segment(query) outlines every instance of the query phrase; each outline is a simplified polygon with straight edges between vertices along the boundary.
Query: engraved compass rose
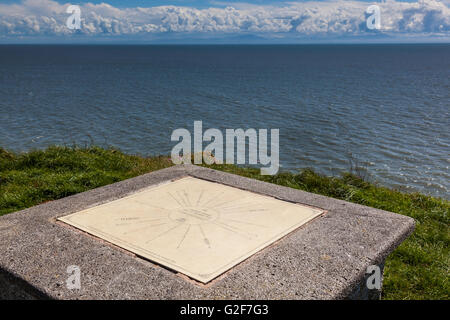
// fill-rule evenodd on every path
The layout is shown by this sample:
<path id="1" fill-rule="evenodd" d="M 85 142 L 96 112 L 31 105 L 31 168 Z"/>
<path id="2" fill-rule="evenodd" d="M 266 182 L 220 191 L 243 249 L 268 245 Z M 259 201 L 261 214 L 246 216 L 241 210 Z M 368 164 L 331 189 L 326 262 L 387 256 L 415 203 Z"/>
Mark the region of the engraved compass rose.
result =
<path id="1" fill-rule="evenodd" d="M 155 206 L 150 203 L 138 201 L 141 205 L 148 206 L 149 213 L 151 213 L 153 217 L 155 213 L 160 214 L 160 218 L 133 217 L 123 218 L 117 218 L 116 226 L 142 225 L 138 228 L 129 230 L 123 232 L 124 235 L 137 232 L 149 232 L 154 234 L 153 229 L 156 227 L 165 226 L 164 230 L 145 242 L 148 243 L 174 232 L 179 228 L 183 228 L 184 232 L 178 244 L 177 248 L 181 247 L 187 235 L 191 232 L 200 232 L 205 245 L 211 248 L 211 241 L 204 230 L 211 224 L 219 227 L 226 231 L 247 239 L 257 238 L 258 235 L 243 228 L 242 225 L 252 225 L 261 228 L 268 228 L 264 225 L 247 221 L 239 217 L 243 215 L 259 213 L 268 210 L 263 208 L 257 208 L 254 203 L 247 203 L 245 197 L 239 197 L 233 200 L 221 201 L 221 193 L 205 196 L 206 190 L 194 191 L 184 190 L 165 193 L 175 206 L 171 209 Z"/>
<path id="2" fill-rule="evenodd" d="M 183 177 L 176 180 L 149 187 L 122 198 L 115 200 L 59 218 L 60 220 L 150 260 L 182 273 L 202 282 L 206 283 L 323 212 L 320 210 L 296 204 L 218 183 L 191 177 Z"/>

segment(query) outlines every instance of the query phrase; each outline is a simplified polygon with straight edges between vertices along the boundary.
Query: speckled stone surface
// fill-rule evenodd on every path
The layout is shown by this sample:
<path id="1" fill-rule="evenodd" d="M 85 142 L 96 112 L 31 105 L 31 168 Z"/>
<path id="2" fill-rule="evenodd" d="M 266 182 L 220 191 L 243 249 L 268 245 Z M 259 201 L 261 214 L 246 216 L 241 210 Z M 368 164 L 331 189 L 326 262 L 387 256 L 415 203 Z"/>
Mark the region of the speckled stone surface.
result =
<path id="1" fill-rule="evenodd" d="M 30 299 L 37 298 L 64 299 L 324 299 L 369 298 L 377 295 L 365 289 L 366 267 L 375 264 L 382 267 L 385 259 L 414 229 L 414 220 L 408 217 L 351 203 L 192 165 L 180 165 L 151 173 L 0 217 L 0 298 Z M 140 189 L 185 176 L 190 176 L 217 182 L 281 199 L 324 209 L 326 213 L 294 231 L 277 242 L 257 253 L 206 285 L 201 284 L 80 231 L 56 221 L 56 218 L 132 194 Z M 71 289 L 66 288 L 67 268 L 71 265 L 79 266 L 81 273 L 81 289 Z"/>

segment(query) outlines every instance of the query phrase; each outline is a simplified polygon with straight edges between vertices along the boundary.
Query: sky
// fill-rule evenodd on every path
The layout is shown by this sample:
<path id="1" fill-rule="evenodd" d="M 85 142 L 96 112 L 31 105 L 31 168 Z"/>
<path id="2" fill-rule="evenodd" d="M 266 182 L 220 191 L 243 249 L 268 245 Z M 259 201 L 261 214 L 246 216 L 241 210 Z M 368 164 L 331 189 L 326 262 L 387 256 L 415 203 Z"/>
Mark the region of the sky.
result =
<path id="1" fill-rule="evenodd" d="M 48 0 L 0 0 L 0 43 L 319 43 L 350 42 L 354 43 L 399 42 L 450 42 L 450 0 L 386 0 L 380 1 L 358 0 L 295 1 L 243 0 L 238 2 L 218 0 L 96 0 L 80 1 Z M 80 9 L 80 29 L 70 29 L 67 25 L 67 20 L 73 24 L 74 20 L 69 18 L 72 14 L 65 12 L 70 5 L 77 5 Z M 379 7 L 379 27 L 374 29 L 367 22 L 375 11 L 366 12 L 371 4 Z"/>

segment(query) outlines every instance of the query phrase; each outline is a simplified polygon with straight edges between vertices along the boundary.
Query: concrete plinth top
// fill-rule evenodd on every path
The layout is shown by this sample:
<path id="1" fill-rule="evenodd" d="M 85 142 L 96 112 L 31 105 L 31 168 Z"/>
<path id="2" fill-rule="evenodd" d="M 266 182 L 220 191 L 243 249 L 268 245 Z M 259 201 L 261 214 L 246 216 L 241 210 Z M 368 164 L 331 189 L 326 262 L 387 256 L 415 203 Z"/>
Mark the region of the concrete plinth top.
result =
<path id="1" fill-rule="evenodd" d="M 0 297 L 74 299 L 337 299 L 351 297 L 364 279 L 367 265 L 382 265 L 385 259 L 414 229 L 414 220 L 405 216 L 192 165 L 181 165 L 158 171 L 0 217 Z M 70 289 L 66 285 L 68 266 L 76 266 L 80 271 L 80 289 Z"/>

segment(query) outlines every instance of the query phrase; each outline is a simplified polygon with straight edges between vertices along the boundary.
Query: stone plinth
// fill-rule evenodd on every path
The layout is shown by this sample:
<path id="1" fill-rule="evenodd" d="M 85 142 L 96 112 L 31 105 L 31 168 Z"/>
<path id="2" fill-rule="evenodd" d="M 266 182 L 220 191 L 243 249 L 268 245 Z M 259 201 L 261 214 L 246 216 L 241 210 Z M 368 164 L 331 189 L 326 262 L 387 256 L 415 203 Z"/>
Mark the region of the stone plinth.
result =
<path id="1" fill-rule="evenodd" d="M 379 292 L 367 289 L 365 283 L 367 266 L 372 265 L 383 267 L 385 258 L 414 230 L 414 220 L 408 217 L 372 208 L 196 166 L 183 165 L 169 168 L 44 204 L 0 217 L 0 298 L 105 299 L 333 299 L 378 297 Z M 80 289 L 69 289 L 66 285 L 68 266 L 77 266 L 80 271 Z"/>

